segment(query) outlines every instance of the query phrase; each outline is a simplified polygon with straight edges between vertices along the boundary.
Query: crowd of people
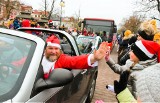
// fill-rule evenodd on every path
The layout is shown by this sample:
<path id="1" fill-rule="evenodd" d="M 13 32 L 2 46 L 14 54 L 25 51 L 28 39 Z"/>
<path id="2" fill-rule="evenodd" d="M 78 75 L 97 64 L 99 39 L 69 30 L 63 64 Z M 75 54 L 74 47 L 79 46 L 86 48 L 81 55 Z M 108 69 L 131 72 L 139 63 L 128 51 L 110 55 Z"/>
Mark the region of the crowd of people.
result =
<path id="1" fill-rule="evenodd" d="M 160 102 L 160 95 L 155 93 L 160 92 L 160 89 L 158 89 L 160 85 L 156 83 L 160 82 L 159 78 L 160 72 L 158 68 L 159 67 L 160 57 L 160 47 L 159 40 L 158 36 L 160 32 L 157 28 L 156 21 L 154 20 L 148 20 L 141 23 L 141 24 L 138 31 L 137 30 L 137 34 L 133 34 L 130 30 L 125 30 L 122 34 L 117 37 L 119 46 L 118 46 L 117 50 L 118 54 L 118 63 L 115 63 L 110 57 L 107 63 L 114 72 L 120 74 L 120 79 L 119 81 L 115 80 L 114 82 L 114 86 L 110 85 L 107 85 L 106 88 L 110 91 L 116 93 L 117 98 L 120 103 L 123 102 Z"/>
<path id="2" fill-rule="evenodd" d="M 114 72 L 120 74 L 120 79 L 119 81 L 115 80 L 114 82 L 114 86 L 110 85 L 106 85 L 107 89 L 115 93 L 119 102 L 139 102 L 137 101 L 146 102 L 160 102 L 160 95 L 157 93 L 160 92 L 159 78 L 160 74 L 159 68 L 160 64 L 159 65 L 160 59 L 160 46 L 153 36 L 158 33 L 160 33 L 159 32 L 156 26 L 156 21 L 154 20 L 147 20 L 149 21 L 145 21 L 140 25 L 138 33 L 136 35 L 132 34 L 130 30 L 126 30 L 122 39 L 121 44 L 119 44 L 119 51 L 124 52 L 123 55 L 118 59 L 123 59 L 124 64 L 122 63 L 115 63 L 108 55 L 108 59 L 107 63 Z M 59 41 L 54 37 L 49 37 L 47 40 L 47 46 L 46 50 L 45 55 L 42 62 L 44 64 L 49 64 L 49 66 L 44 65 L 43 69 L 45 74 L 44 73 L 44 78 L 47 79 L 50 73 L 54 68 L 59 67 L 75 68 L 78 69 L 78 67 L 76 67 L 76 63 L 80 64 L 81 69 L 85 68 L 89 68 L 91 66 L 97 66 L 99 60 L 100 60 L 107 55 L 104 54 L 109 50 L 107 44 L 107 42 L 102 42 L 102 43 L 97 51 L 96 51 L 92 54 L 83 55 L 74 57 L 66 56 L 61 52 L 61 47 L 60 49 Z M 61 62 L 64 61 L 65 59 L 65 62 Z M 49 67 L 49 69 L 46 68 Z M 84 62 L 81 61 L 83 60 Z"/>
<path id="3" fill-rule="evenodd" d="M 118 41 L 118 63 L 115 62 L 107 55 L 109 59 L 108 59 L 107 63 L 112 70 L 116 73 L 120 74 L 120 81 L 114 80 L 114 86 L 106 84 L 107 89 L 115 93 L 119 102 L 139 102 L 137 101 L 146 102 L 160 102 L 160 94 L 159 96 L 160 88 L 160 63 L 159 65 L 160 59 L 160 49 L 159 38 L 160 32 L 157 28 L 155 20 L 149 20 L 142 22 L 136 34 L 132 34 L 131 30 L 125 30 L 122 34 L 117 37 Z M 89 68 L 93 66 L 98 66 L 98 61 L 105 57 L 106 53 L 109 49 L 107 45 L 107 37 L 102 37 L 103 41 L 100 46 L 98 50 L 95 50 L 93 54 L 89 54 L 77 56 L 70 56 L 63 54 L 60 44 L 60 40 L 53 35 L 46 38 L 47 45 L 42 62 L 43 69 L 44 73 L 44 79 L 47 79 L 52 71 L 57 68 L 67 68 L 84 69 Z M 25 19 L 21 21 L 16 17 L 14 21 L 11 20 L 8 26 L 9 29 L 16 29 L 20 27 L 39 27 L 39 24 L 33 20 L 29 20 Z M 82 34 L 86 36 L 96 36 L 96 34 L 88 32 L 85 27 Z M 77 36 L 82 33 L 80 33 L 75 29 L 71 32 L 70 32 L 72 36 Z M 45 28 L 51 28 L 54 26 L 49 23 Z M 105 32 L 103 32 L 103 36 L 107 36 Z"/>

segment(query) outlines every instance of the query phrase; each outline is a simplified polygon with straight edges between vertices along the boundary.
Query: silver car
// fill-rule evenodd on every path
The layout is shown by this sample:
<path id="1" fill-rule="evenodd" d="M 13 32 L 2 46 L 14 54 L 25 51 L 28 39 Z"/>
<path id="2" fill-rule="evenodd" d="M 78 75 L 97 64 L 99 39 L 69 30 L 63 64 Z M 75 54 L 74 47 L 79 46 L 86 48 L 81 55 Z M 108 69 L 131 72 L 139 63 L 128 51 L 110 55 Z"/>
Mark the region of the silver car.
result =
<path id="1" fill-rule="evenodd" d="M 60 103 L 90 103 L 93 97 L 96 83 L 96 80 L 98 72 L 97 67 L 88 69 L 80 70 L 76 70 L 68 68 L 62 68 L 53 70 L 52 74 L 50 75 L 49 79 L 45 80 L 43 78 L 43 71 L 42 67 L 41 62 L 46 44 L 45 38 L 50 35 L 54 35 L 58 36 L 61 40 L 61 45 L 64 53 L 68 55 L 75 56 L 80 54 L 77 43 L 73 37 L 69 34 L 63 31 L 40 28 L 20 28 L 19 31 L 4 29 L 0 28 L 0 53 L 1 51 L 0 60 L 0 102 L 37 102 Z M 33 34 L 24 33 L 28 31 Z"/>

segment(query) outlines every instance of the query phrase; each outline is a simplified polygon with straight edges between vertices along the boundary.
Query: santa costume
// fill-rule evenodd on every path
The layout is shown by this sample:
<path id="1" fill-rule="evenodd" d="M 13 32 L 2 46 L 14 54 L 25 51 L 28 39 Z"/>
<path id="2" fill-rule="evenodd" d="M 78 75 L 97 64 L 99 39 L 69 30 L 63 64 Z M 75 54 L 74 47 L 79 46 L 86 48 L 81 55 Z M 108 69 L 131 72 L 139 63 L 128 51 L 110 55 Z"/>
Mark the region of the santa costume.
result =
<path id="1" fill-rule="evenodd" d="M 49 61 L 45 56 L 45 54 L 42 61 L 43 70 L 44 72 L 44 78 L 46 79 L 48 78 L 50 73 L 51 73 L 53 69 L 60 68 L 75 69 L 86 69 L 92 67 L 94 67 L 98 65 L 98 62 L 96 62 L 92 64 L 91 63 L 90 59 L 93 54 L 88 55 L 72 56 L 66 55 L 62 53 L 58 59 L 59 60 L 57 60 L 53 62 Z M 50 37 L 46 40 L 47 42 L 47 46 L 54 46 L 59 48 L 60 49 L 61 49 L 60 42 L 60 40 L 56 37 L 54 35 Z"/>

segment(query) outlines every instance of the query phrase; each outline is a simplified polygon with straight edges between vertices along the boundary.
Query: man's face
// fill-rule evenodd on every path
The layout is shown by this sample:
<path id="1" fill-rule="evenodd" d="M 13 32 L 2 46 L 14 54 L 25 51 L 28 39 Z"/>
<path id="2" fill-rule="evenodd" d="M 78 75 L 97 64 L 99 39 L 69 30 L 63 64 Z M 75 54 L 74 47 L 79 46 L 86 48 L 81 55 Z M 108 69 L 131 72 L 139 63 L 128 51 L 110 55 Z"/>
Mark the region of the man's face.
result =
<path id="1" fill-rule="evenodd" d="M 62 53 L 62 51 L 57 47 L 51 46 L 47 46 L 45 51 L 45 55 L 48 60 L 52 62 L 56 61 L 60 56 Z"/>

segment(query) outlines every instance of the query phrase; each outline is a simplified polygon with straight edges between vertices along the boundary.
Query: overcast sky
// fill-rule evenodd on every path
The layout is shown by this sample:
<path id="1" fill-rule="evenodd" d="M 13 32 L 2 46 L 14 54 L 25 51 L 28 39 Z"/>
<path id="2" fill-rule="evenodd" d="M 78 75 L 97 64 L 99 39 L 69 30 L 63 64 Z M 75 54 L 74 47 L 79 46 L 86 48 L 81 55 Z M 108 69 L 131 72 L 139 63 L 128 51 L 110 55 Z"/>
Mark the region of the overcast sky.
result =
<path id="1" fill-rule="evenodd" d="M 62 9 L 64 10 L 63 15 L 68 16 L 72 16 L 79 13 L 77 12 L 80 11 L 80 17 L 82 18 L 89 17 L 102 18 L 109 19 L 113 19 L 115 20 L 117 25 L 119 25 L 119 23 L 121 23 L 123 18 L 126 18 L 132 15 L 133 11 L 133 6 L 134 0 L 64 0 L 65 4 L 65 7 Z M 22 1 L 22 2 L 32 6 L 34 9 L 38 9 L 42 8 L 43 0 L 19 0 Z M 60 0 L 56 0 L 56 8 L 60 7 L 59 2 L 60 4 Z"/>

